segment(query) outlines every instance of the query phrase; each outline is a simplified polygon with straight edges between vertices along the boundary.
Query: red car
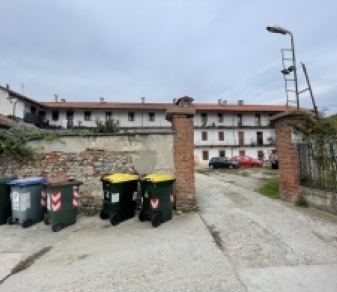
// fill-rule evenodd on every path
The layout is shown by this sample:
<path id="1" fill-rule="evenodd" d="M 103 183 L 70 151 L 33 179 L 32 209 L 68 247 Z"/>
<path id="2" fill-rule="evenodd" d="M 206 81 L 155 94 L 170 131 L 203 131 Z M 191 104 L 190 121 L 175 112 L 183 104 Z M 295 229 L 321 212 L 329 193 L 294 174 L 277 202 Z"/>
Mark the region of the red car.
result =
<path id="1" fill-rule="evenodd" d="M 263 167 L 263 162 L 257 159 L 251 158 L 253 157 L 245 156 L 235 156 L 231 158 L 233 159 L 231 160 L 238 162 L 241 167 Z"/>

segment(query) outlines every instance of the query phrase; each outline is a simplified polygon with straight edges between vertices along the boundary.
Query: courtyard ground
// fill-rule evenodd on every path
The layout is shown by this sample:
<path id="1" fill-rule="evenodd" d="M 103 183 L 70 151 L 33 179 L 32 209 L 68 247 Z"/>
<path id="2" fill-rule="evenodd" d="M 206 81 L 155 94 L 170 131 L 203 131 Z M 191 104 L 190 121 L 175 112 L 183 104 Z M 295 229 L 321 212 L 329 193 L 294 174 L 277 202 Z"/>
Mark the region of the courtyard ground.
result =
<path id="1" fill-rule="evenodd" d="M 58 233 L 53 233 L 49 226 L 39 223 L 25 230 L 18 226 L 0 226 L 0 291 L 143 291 L 229 291 L 337 291 L 337 217 L 311 209 L 296 208 L 291 204 L 263 196 L 256 191 L 261 183 L 269 177 L 275 177 L 275 173 L 263 170 L 242 170 L 248 173 L 213 171 L 206 174 L 196 173 L 196 187 L 199 212 L 176 214 L 173 219 L 156 229 L 152 228 L 149 222 L 139 222 L 136 217 L 115 227 L 97 217 L 89 217 L 79 216 L 77 224 L 64 229 Z M 31 266 L 25 269 L 23 260 L 35 254 L 36 259 Z M 9 273 L 15 266 L 23 271 L 15 274 Z"/>

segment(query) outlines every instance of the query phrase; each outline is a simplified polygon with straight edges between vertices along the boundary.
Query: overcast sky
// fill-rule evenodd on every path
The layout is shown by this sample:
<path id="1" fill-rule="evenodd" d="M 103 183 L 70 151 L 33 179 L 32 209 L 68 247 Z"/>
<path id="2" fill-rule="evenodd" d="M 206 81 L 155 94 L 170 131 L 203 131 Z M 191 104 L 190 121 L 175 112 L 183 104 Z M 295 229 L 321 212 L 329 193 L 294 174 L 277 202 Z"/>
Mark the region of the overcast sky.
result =
<path id="1" fill-rule="evenodd" d="M 53 101 L 55 93 L 69 101 L 99 101 L 99 97 L 104 97 L 106 101 L 126 102 L 140 102 L 143 95 L 147 102 L 172 102 L 172 99 L 186 95 L 191 96 L 198 103 L 207 102 L 216 103 L 219 98 L 235 104 L 241 98 L 248 104 L 286 104 L 283 75 L 279 72 L 282 68 L 281 48 L 291 48 L 289 35 L 273 34 L 266 31 L 266 25 L 277 24 L 294 33 L 300 91 L 306 87 L 305 79 L 299 62 L 305 62 L 318 107 L 330 106 L 327 114 L 337 113 L 337 0 L 308 0 L 304 1 L 282 0 L 90 0 L 0 0 L 0 85 L 9 83 L 12 89 L 41 101 Z M 311 107 L 309 93 L 300 94 L 300 106 Z"/>

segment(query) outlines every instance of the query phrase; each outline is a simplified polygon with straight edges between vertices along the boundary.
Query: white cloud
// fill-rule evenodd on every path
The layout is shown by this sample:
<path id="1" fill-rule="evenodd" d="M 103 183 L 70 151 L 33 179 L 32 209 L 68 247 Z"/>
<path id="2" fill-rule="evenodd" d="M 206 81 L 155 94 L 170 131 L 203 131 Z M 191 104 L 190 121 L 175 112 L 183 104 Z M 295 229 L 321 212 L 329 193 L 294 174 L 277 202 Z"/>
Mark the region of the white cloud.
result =
<path id="1" fill-rule="evenodd" d="M 336 47 L 337 43 L 333 29 L 337 24 L 335 14 L 337 3 L 333 0 L 297 2 L 289 0 L 276 0 L 272 2 L 265 0 L 222 1 L 150 0 L 145 1 L 89 0 L 29 0 L 7 0 L 2 2 L 0 13 L 0 84 L 8 83 L 20 92 L 21 84 L 25 83 L 25 93 L 39 100 L 52 100 L 53 94 L 57 93 L 68 100 L 97 100 L 100 95 L 109 100 L 139 101 L 141 96 L 146 96 L 147 101 L 171 102 L 172 98 L 187 95 L 194 97 L 196 102 L 216 102 L 220 98 L 235 102 L 239 99 L 244 99 L 246 103 L 285 103 L 284 83 L 280 71 L 282 67 L 280 49 L 290 47 L 290 36 L 267 33 L 265 26 L 275 23 L 294 32 L 297 60 L 306 64 L 315 95 L 320 103 L 333 103 L 337 90 L 335 83 L 337 63 Z M 299 81 L 302 89 L 305 85 L 303 74 L 299 69 Z M 307 98 L 303 97 L 303 103 L 310 105 Z"/>

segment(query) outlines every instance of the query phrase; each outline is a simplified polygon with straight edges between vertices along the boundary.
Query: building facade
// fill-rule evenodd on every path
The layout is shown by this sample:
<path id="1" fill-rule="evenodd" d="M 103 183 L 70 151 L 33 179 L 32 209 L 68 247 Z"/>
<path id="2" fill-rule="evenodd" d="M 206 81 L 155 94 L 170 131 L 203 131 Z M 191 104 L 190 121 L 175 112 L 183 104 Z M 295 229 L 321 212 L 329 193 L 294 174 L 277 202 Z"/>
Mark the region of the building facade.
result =
<path id="1" fill-rule="evenodd" d="M 269 155 L 275 148 L 275 132 L 269 121 L 269 117 L 280 112 L 295 110 L 291 107 L 274 105 L 247 105 L 241 100 L 234 104 L 230 104 L 220 99 L 216 104 L 193 103 L 193 98 L 183 97 L 183 101 L 186 100 L 186 105 L 194 108 L 196 113 L 194 117 L 194 155 L 197 162 L 206 164 L 211 157 L 220 156 L 230 157 L 240 155 L 245 155 L 257 158 L 267 159 Z M 8 117 L 35 123 L 42 121 L 48 121 L 48 126 L 54 128 L 95 127 L 95 120 L 107 121 L 113 119 L 118 121 L 122 130 L 134 131 L 147 129 L 152 130 L 167 128 L 171 128 L 171 123 L 165 119 L 167 109 L 177 107 L 179 100 L 175 100 L 171 103 L 147 103 L 143 97 L 139 103 L 106 102 L 103 98 L 96 102 L 68 102 L 55 96 L 54 102 L 39 102 L 11 90 L 7 87 L 0 86 L 0 113 Z"/>

